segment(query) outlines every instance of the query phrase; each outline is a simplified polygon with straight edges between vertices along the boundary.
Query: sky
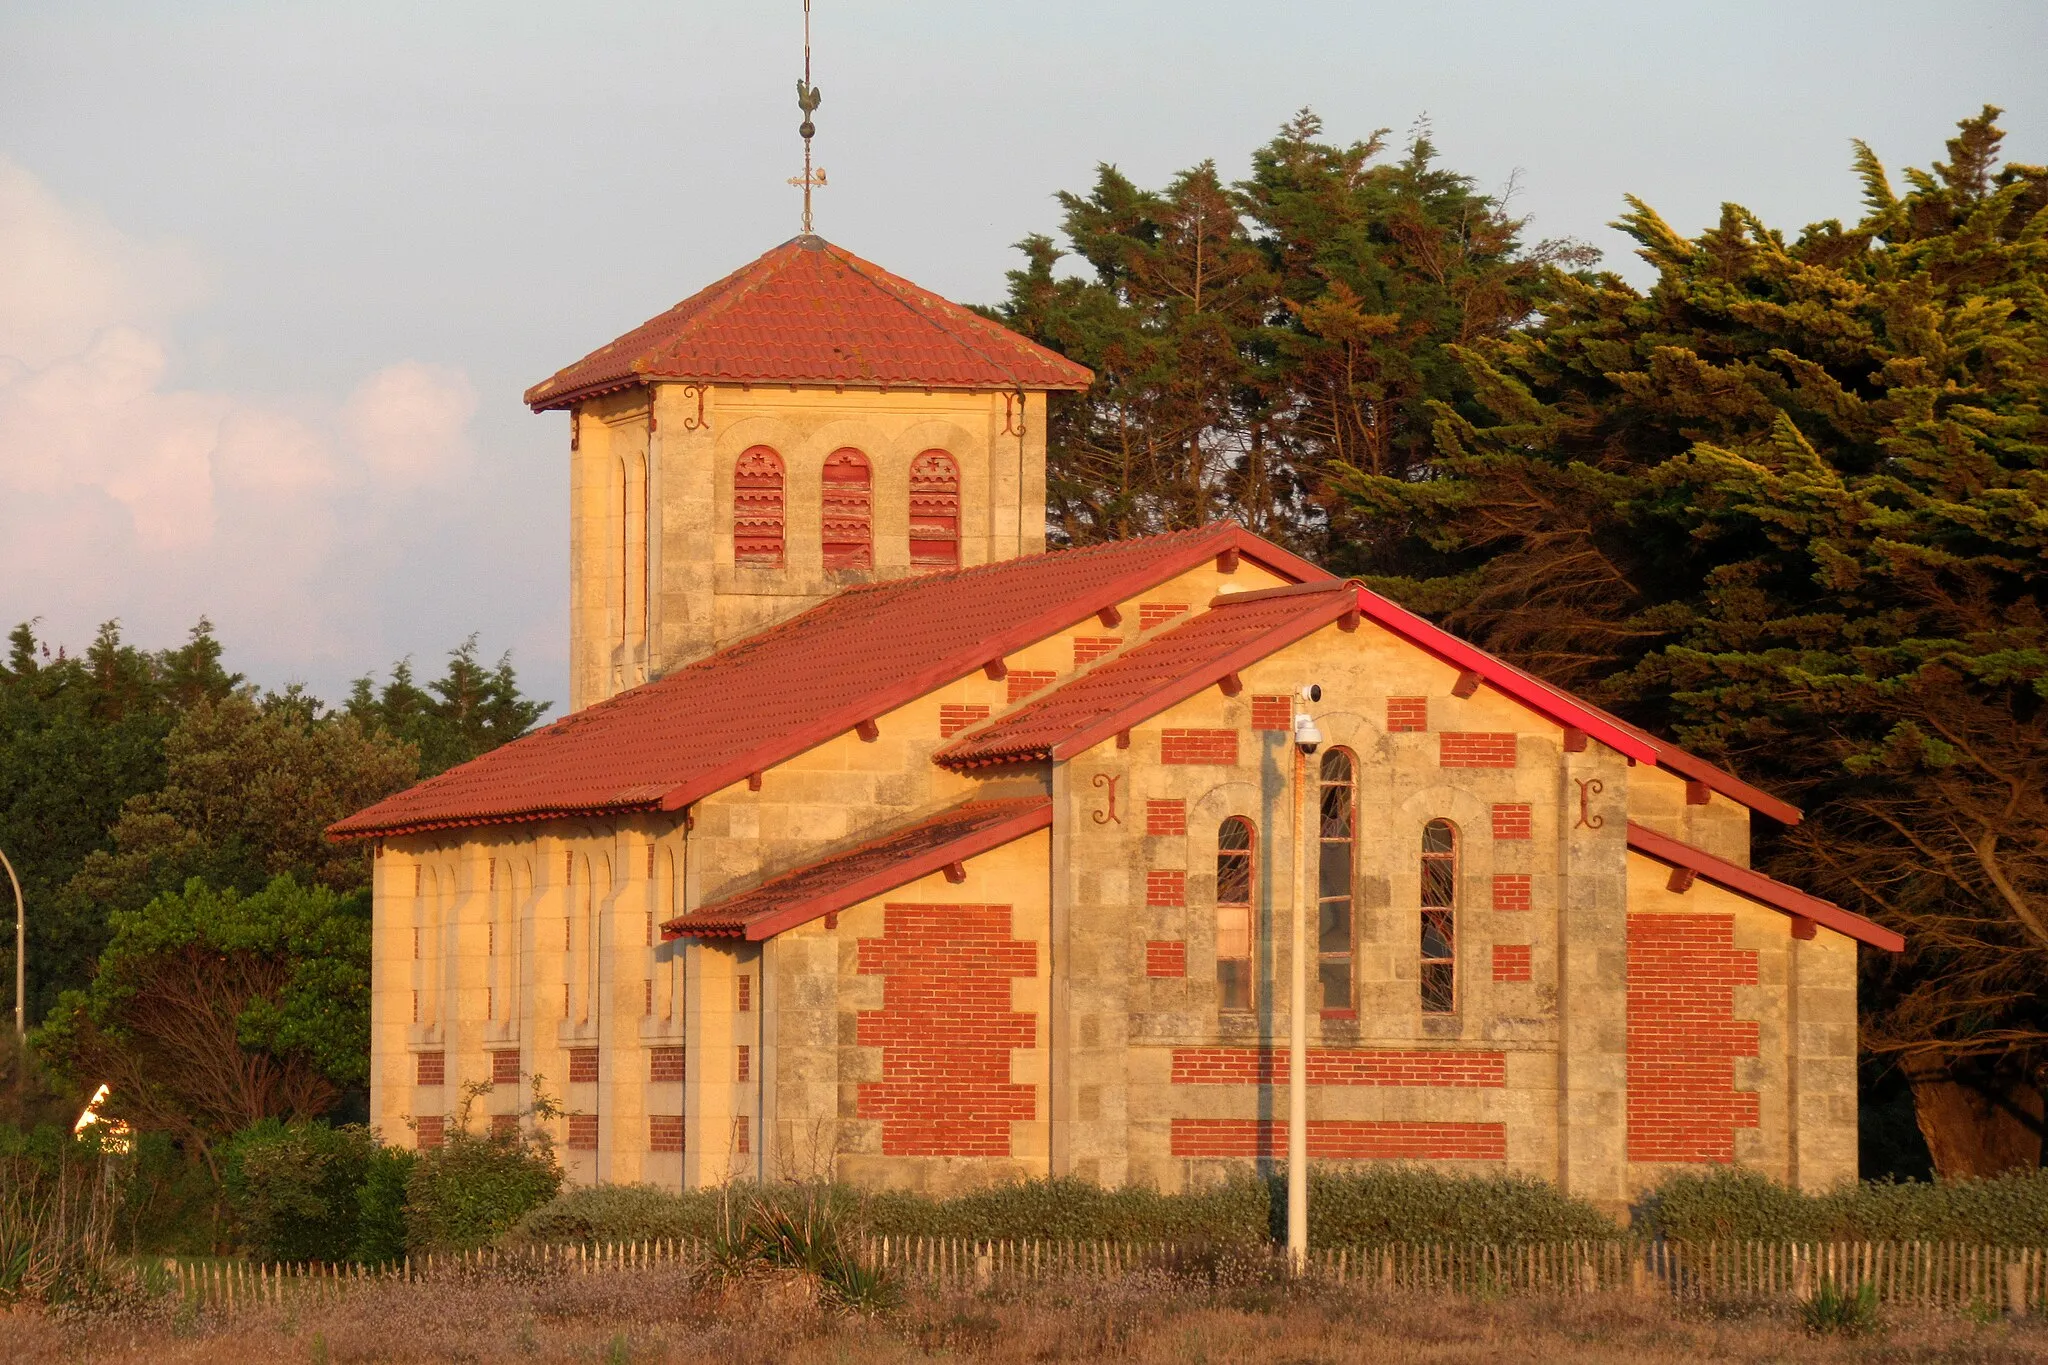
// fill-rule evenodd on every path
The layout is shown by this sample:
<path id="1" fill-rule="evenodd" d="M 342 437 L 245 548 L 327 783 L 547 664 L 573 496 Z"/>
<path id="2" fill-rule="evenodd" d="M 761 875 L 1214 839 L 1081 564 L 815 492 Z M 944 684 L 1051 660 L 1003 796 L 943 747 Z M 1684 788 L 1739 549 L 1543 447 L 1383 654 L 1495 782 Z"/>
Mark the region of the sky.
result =
<path id="1" fill-rule="evenodd" d="M 801 0 L 739 3 L 242 3 L 0 3 L 0 627 L 35 618 L 42 638 L 76 651 L 110 618 L 138 645 L 170 646 L 204 615 L 250 680 L 338 699 L 351 679 L 409 657 L 424 674 L 472 632 L 490 658 L 510 649 L 526 690 L 562 705 L 567 653 L 567 417 L 523 408 L 524 388 L 796 233 Z M 1057 231 L 1056 191 L 1086 189 L 1102 161 L 1151 186 L 1206 158 L 1232 179 L 1294 110 L 1313 107 L 1335 141 L 1428 123 L 1444 164 L 1513 199 L 1535 236 L 1577 237 L 1638 282 L 1646 274 L 1610 224 L 1633 193 L 1693 233 L 1734 199 L 1786 230 L 1859 211 L 1849 140 L 1864 138 L 1894 172 L 1937 160 L 1957 118 L 2000 104 L 2012 160 L 2048 162 L 2048 6 L 2041 3 L 1379 3 L 815 1 L 820 233 L 955 300 L 996 301 L 1024 234 Z"/>

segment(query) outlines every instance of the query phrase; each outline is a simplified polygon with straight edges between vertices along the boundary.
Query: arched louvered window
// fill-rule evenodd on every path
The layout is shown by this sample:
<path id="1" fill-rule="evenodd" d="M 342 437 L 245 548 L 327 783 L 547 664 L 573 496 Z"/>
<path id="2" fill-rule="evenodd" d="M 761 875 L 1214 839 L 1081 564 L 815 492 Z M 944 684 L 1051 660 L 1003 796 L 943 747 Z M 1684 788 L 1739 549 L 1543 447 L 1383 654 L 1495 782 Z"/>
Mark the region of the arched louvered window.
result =
<path id="1" fill-rule="evenodd" d="M 929 450 L 917 456 L 910 466 L 909 493 L 909 514 L 910 559 L 913 566 L 951 568 L 960 565 L 959 531 L 960 509 L 960 487 L 958 466 L 951 456 L 942 451 Z"/>
<path id="2" fill-rule="evenodd" d="M 1253 993 L 1253 885 L 1254 832 L 1251 823 L 1242 817 L 1230 817 L 1220 824 L 1216 871 L 1216 924 L 1218 996 L 1220 1009 L 1236 1011 L 1251 1010 Z"/>
<path id="3" fill-rule="evenodd" d="M 1456 1008 L 1456 925 L 1458 836 L 1456 827 L 1446 819 L 1433 819 L 1423 830 L 1420 866 L 1420 1004 L 1425 1013 L 1453 1013 Z"/>
<path id="4" fill-rule="evenodd" d="M 1321 761 L 1318 885 L 1318 962 L 1323 1012 L 1347 1012 L 1353 1010 L 1354 894 L 1356 795 L 1353 757 L 1347 749 L 1333 748 L 1326 751 Z"/>
<path id="5" fill-rule="evenodd" d="M 855 449 L 840 449 L 826 459 L 822 473 L 822 558 L 825 569 L 866 569 L 872 567 L 871 492 L 871 473 L 868 459 Z"/>
<path id="6" fill-rule="evenodd" d="M 735 464 L 733 527 L 734 561 L 737 566 L 780 567 L 784 564 L 784 468 L 781 459 L 772 449 L 756 446 L 743 453 Z"/>

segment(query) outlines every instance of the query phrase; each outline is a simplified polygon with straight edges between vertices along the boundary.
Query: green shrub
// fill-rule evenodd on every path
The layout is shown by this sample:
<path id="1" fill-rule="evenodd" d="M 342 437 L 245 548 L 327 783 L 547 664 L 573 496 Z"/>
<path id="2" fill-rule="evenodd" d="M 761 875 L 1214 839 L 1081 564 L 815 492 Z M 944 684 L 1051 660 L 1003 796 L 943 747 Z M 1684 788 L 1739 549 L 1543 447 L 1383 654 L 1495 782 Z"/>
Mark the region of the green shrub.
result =
<path id="1" fill-rule="evenodd" d="M 404 1216 L 407 1248 L 414 1251 L 475 1249 L 493 1243 L 532 1210 L 547 1203 L 560 1189 L 563 1175 L 544 1136 L 506 1135 L 476 1136 L 457 1126 L 440 1146 L 418 1154 L 406 1178 Z"/>
<path id="2" fill-rule="evenodd" d="M 788 1211 L 822 1208 L 844 1228 L 869 1235 L 1154 1242 L 1230 1247 L 1264 1246 L 1284 1234 L 1285 1183 L 1247 1175 L 1204 1188 L 1170 1196 L 1142 1186 L 1110 1190 L 1076 1179 L 1040 1180 L 997 1186 L 941 1200 L 901 1191 L 865 1191 L 846 1186 L 789 1186 L 675 1193 L 644 1186 L 599 1186 L 566 1190 L 521 1221 L 516 1236 L 530 1242 L 584 1243 L 715 1236 L 738 1203 Z M 1517 1242 L 1612 1236 L 1619 1230 L 1597 1210 L 1538 1179 L 1519 1177 L 1462 1178 L 1418 1169 L 1392 1168 L 1359 1173 L 1318 1170 L 1312 1177 L 1311 1240 L 1319 1246 L 1346 1246 L 1401 1240 Z"/>
<path id="3" fill-rule="evenodd" d="M 262 1260 L 340 1262 L 353 1256 L 360 1237 L 361 1191 L 379 1144 L 368 1129 L 354 1125 L 337 1128 L 320 1121 L 284 1122 L 274 1118 L 260 1121 L 236 1134 L 223 1152 L 223 1176 L 227 1194 L 249 1250 Z"/>
<path id="4" fill-rule="evenodd" d="M 1408 1242 L 1515 1244 L 1615 1237 L 1622 1229 L 1592 1204 L 1568 1195 L 1548 1180 L 1524 1175 L 1465 1177 L 1416 1168 L 1390 1167 L 1351 1172 L 1315 1171 L 1310 1181 L 1310 1241 L 1315 1245 L 1336 1247 Z M 1284 1218 L 1285 1187 L 1276 1183 L 1274 1199 Z"/>
<path id="5" fill-rule="evenodd" d="M 1866 1335 L 1881 1329 L 1876 1282 L 1864 1281 L 1853 1290 L 1843 1290 L 1831 1280 L 1824 1280 L 1811 1299 L 1802 1305 L 1801 1315 L 1808 1331 L 1818 1335 Z"/>
<path id="6" fill-rule="evenodd" d="M 358 1192 L 358 1237 L 353 1251 L 354 1259 L 369 1265 L 388 1264 L 403 1259 L 408 1241 L 405 1211 L 408 1182 L 417 1157 L 411 1149 L 379 1147 L 373 1151 Z"/>
<path id="7" fill-rule="evenodd" d="M 1636 1225 L 1645 1234 L 1678 1240 L 1905 1241 L 1952 1241 L 2015 1246 L 2048 1246 L 2048 1170 L 2015 1172 L 1989 1179 L 1928 1182 L 1864 1182 L 1809 1196 L 1752 1171 L 1738 1168 L 1670 1176 L 1638 1207 Z"/>

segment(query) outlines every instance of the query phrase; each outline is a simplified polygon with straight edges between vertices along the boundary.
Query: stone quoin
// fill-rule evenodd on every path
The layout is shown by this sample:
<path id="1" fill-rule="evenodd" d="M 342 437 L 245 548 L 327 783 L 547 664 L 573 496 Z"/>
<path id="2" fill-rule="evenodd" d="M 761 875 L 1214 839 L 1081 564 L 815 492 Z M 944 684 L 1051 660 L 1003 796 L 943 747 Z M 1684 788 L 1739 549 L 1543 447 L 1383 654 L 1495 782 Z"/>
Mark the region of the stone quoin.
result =
<path id="1" fill-rule="evenodd" d="M 565 1111 L 558 1130 L 571 1179 L 704 1187 L 733 1178 L 831 1178 L 944 1193 L 1035 1175 L 1182 1189 L 1280 1159 L 1285 1150 L 1290 916 L 1309 922 L 1309 1153 L 1320 1162 L 1423 1161 L 1450 1171 L 1531 1173 L 1615 1211 L 1671 1170 L 1737 1161 L 1812 1190 L 1856 1175 L 1856 955 L 1903 946 L 1892 932 L 1748 869 L 1751 819 L 1797 822 L 1798 810 L 1232 524 L 1046 553 L 1046 402 L 1091 382 L 1083 368 L 814 236 L 789 242 L 534 387 L 528 403 L 569 417 L 571 713 L 531 735 L 352 815 L 329 832 L 375 848 L 371 1119 L 390 1140 L 441 1141 L 461 1087 L 486 1080 L 478 1125 L 521 1124 L 536 1076 Z M 1312 717 L 1322 743 L 1302 754 L 1295 717 Z"/>

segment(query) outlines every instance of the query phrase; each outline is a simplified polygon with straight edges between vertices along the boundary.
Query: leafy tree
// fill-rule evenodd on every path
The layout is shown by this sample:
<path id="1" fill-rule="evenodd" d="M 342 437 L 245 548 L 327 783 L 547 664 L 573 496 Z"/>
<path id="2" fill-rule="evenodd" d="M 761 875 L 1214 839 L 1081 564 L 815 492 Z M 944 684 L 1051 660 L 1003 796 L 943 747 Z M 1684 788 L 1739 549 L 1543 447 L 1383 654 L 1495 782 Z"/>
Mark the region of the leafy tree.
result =
<path id="1" fill-rule="evenodd" d="M 255 893 L 279 875 L 349 893 L 368 886 L 368 858 L 362 847 L 334 845 L 323 834 L 330 823 L 412 783 L 417 772 L 415 750 L 386 733 L 369 731 L 354 716 L 322 713 L 317 702 L 296 690 L 262 696 L 245 689 L 218 699 L 201 698 L 183 713 L 162 742 L 167 772 L 162 787 L 127 800 L 110 832 L 114 848 L 90 853 L 63 893 L 76 915 L 136 908 L 199 877 L 216 888 Z"/>
<path id="2" fill-rule="evenodd" d="M 1061 194 L 1066 242 L 1090 273 L 1081 279 L 1056 273 L 1063 251 L 1047 236 L 1028 237 L 999 318 L 1095 369 L 1098 379 L 1087 395 L 1055 401 L 1048 434 L 1051 511 L 1057 534 L 1070 543 L 1193 526 L 1227 515 L 1342 568 L 1371 562 L 1380 547 L 1336 490 L 1335 476 L 1349 466 L 1401 478 L 1428 463 L 1432 400 L 1466 404 L 1471 384 L 1443 347 L 1498 335 L 1525 321 L 1544 295 L 1547 263 L 1585 261 L 1587 249 L 1568 243 L 1521 244 L 1522 223 L 1465 177 L 1438 167 L 1426 130 L 1419 127 L 1400 163 L 1377 164 L 1385 133 L 1344 147 L 1321 142 L 1322 122 L 1305 110 L 1254 156 L 1251 179 L 1226 188 L 1211 161 L 1176 176 L 1164 191 L 1142 191 L 1112 166 L 1101 166 L 1090 195 Z"/>
<path id="3" fill-rule="evenodd" d="M 38 639 L 32 622 L 11 631 L 6 661 L 0 665 L 0 843 L 20 876 L 27 915 L 30 1016 L 38 1019 L 61 988 L 82 984 L 106 936 L 104 914 L 88 906 L 62 904 L 58 894 L 92 853 L 109 848 L 108 831 L 127 799 L 159 788 L 164 780 L 163 742 L 182 709 L 226 697 L 241 680 L 221 668 L 221 648 L 203 619 L 182 647 L 151 653 L 123 643 L 117 622 L 107 622 L 83 656 L 71 657 Z M 13 978 L 13 934 L 0 935 L 0 980 Z M 0 894 L 11 919 L 11 897 Z"/>
<path id="4" fill-rule="evenodd" d="M 368 675 L 355 681 L 344 713 L 368 729 L 381 729 L 419 749 L 419 776 L 428 778 L 517 738 L 533 728 L 550 706 L 521 696 L 508 650 L 491 669 L 479 663 L 477 637 L 472 635 L 450 652 L 446 673 L 423 689 L 415 684 L 409 660 L 394 664 L 390 679 L 379 689 Z"/>
<path id="5" fill-rule="evenodd" d="M 555 1198 L 563 1179 L 548 1127 L 562 1112 L 537 1075 L 532 1078 L 532 1102 L 520 1117 L 530 1120 L 523 1129 L 478 1133 L 472 1129 L 474 1103 L 492 1088 L 484 1082 L 465 1086 L 458 1112 L 450 1117 L 442 1144 L 419 1153 L 407 1176 L 404 1212 L 407 1245 L 414 1250 L 469 1250 L 488 1245 L 510 1230 L 524 1215 Z"/>
<path id="6" fill-rule="evenodd" d="M 1906 1064 L 1921 1128 L 1942 1175 L 1984 1173 L 2041 1158 L 2040 1068 L 2048 1059 L 2048 254 L 2048 168 L 1998 164 L 1997 110 L 1986 108 L 1948 143 L 1949 158 L 1896 192 L 1874 154 L 1857 144 L 1866 213 L 1853 227 L 1826 221 L 1789 240 L 1734 204 L 1698 239 L 1685 238 L 1637 200 L 1621 222 L 1659 276 L 1646 294 L 1611 276 L 1551 275 L 1554 296 L 1538 326 L 1452 352 L 1466 366 L 1484 414 L 1436 404 L 1436 461 L 1428 480 L 1359 469 L 1344 491 L 1414 566 L 1388 588 L 1468 635 L 1565 684 L 1596 689 L 1640 722 L 1661 726 L 1805 805 L 1810 818 L 1762 850 L 1770 867 L 1906 933 L 1905 955 L 1866 955 L 1865 1044 Z"/>
<path id="7" fill-rule="evenodd" d="M 312 1119 L 327 1112 L 345 1088 L 365 1082 L 367 1076 L 370 919 L 368 899 L 279 877 L 254 895 L 215 890 L 198 881 L 112 916 L 113 936 L 87 989 L 65 992 L 34 1038 L 39 1053 L 82 1085 L 104 1083 L 112 1088 L 107 1110 L 141 1128 L 170 1133 L 200 1155 L 218 1179 L 217 1144 L 226 1137 L 265 1118 Z"/>
<path id="8" fill-rule="evenodd" d="M 369 1129 L 354 1125 L 331 1127 L 324 1122 L 265 1118 L 236 1134 L 223 1148 L 225 1187 L 249 1248 L 262 1260 L 338 1263 L 353 1257 L 361 1237 L 362 1191 L 379 1148 Z"/>

